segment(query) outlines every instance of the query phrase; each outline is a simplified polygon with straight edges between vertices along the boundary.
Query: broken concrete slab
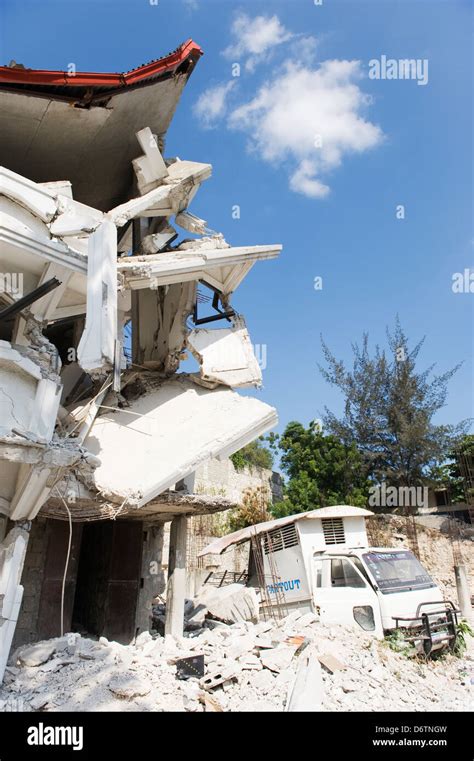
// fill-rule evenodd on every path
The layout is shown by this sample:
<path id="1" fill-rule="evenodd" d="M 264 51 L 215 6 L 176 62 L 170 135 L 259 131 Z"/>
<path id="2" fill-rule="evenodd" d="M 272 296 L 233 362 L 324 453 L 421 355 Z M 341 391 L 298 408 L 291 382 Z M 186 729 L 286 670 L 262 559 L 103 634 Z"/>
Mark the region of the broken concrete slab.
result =
<path id="1" fill-rule="evenodd" d="M 321 666 L 316 656 L 315 649 L 311 648 L 301 655 L 294 683 L 289 691 L 286 708 L 286 711 L 293 712 L 307 711 L 316 712 L 320 710 L 324 695 L 324 690 L 321 672 Z"/>
<path id="2" fill-rule="evenodd" d="M 169 380 L 146 378 L 144 392 L 135 399 L 129 399 L 130 405 L 126 410 L 109 411 L 96 418 L 84 443 L 88 451 L 100 458 L 100 464 L 92 474 L 93 484 L 103 497 L 119 504 L 126 503 L 140 507 L 194 471 L 199 463 L 213 456 L 226 457 L 274 426 L 277 421 L 276 410 L 254 398 L 240 396 L 229 389 L 220 388 L 213 391 L 198 387 L 183 374 Z"/>
<path id="3" fill-rule="evenodd" d="M 288 668 L 293 658 L 295 650 L 291 647 L 287 646 L 280 646 L 276 648 L 261 650 L 260 655 L 261 660 L 264 667 L 272 671 L 277 673 Z"/>
<path id="4" fill-rule="evenodd" d="M 137 139 L 144 153 L 144 155 L 132 160 L 133 167 L 136 175 L 139 190 L 142 195 L 148 192 L 161 183 L 164 177 L 168 176 L 168 171 L 158 146 L 157 139 L 149 127 L 146 127 L 136 133 Z"/>
<path id="5" fill-rule="evenodd" d="M 200 370 L 201 378 L 209 383 L 222 384 L 235 388 L 239 387 L 260 386 L 262 382 L 262 373 L 251 343 L 244 319 L 240 317 L 235 319 L 232 328 L 211 329 L 197 328 L 191 331 L 186 338 L 186 345 L 200 364 Z"/>
<path id="6" fill-rule="evenodd" d="M 255 589 L 238 584 L 231 584 L 226 586 L 218 588 L 206 587 L 200 591 L 199 599 L 201 603 L 207 606 L 209 615 L 226 623 L 233 623 L 243 621 L 251 621 L 256 624 L 259 619 L 259 604 Z"/>
<path id="7" fill-rule="evenodd" d="M 156 216 L 166 217 L 185 209 L 193 194 L 193 190 L 197 189 L 201 183 L 211 175 L 212 169 L 211 165 L 197 162 L 178 160 L 168 166 L 167 171 L 167 176 L 163 178 L 163 184 L 110 210 L 106 215 L 118 228 L 124 225 L 130 220 L 141 216 L 150 217 Z"/>

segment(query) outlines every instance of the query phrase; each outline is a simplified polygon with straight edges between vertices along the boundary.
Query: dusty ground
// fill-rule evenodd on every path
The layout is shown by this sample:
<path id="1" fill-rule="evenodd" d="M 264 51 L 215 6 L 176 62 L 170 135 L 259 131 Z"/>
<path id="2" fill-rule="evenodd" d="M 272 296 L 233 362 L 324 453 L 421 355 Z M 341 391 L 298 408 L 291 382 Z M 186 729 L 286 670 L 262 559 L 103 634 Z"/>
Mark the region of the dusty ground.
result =
<path id="1" fill-rule="evenodd" d="M 210 624 L 217 628 L 204 628 L 195 634 L 168 642 L 158 635 L 142 634 L 135 645 L 123 646 L 103 639 L 96 641 L 73 635 L 20 649 L 10 661 L 4 685 L 0 690 L 0 708 L 4 710 L 49 711 L 283 711 L 299 662 L 305 651 L 297 653 L 297 645 L 286 642 L 291 636 L 302 636 L 310 640 L 315 655 L 332 654 L 345 667 L 331 674 L 323 667 L 321 671 L 323 683 L 322 711 L 458 711 L 474 709 L 474 640 L 470 641 L 469 652 L 462 660 L 449 655 L 442 660 L 426 662 L 410 659 L 391 650 L 386 642 L 377 641 L 367 635 L 339 626 L 322 626 L 311 613 L 297 618 L 293 614 L 277 624 L 243 622 L 230 626 Z M 197 678 L 186 681 L 176 679 L 176 658 L 204 653 L 207 674 L 225 673 L 233 676 L 223 685 L 207 691 L 203 690 Z"/>

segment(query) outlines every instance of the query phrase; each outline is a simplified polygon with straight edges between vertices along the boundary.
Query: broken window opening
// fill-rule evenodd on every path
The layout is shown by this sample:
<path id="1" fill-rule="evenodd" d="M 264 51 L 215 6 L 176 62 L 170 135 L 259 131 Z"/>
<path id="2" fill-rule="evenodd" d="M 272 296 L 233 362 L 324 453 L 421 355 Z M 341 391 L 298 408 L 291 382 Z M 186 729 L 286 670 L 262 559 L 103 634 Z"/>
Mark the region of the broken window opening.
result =
<path id="1" fill-rule="evenodd" d="M 224 300 L 224 296 L 220 290 L 203 280 L 198 281 L 203 284 L 213 292 L 212 307 L 217 313 L 217 314 L 204 317 L 198 317 L 198 303 L 202 303 L 204 299 L 204 294 L 200 293 L 200 297 L 197 298 L 194 306 L 192 319 L 194 325 L 201 325 L 226 319 L 229 322 L 231 322 L 231 318 L 235 316 L 236 312 L 231 308 L 227 308 Z M 222 309 L 218 306 L 220 302 Z"/>

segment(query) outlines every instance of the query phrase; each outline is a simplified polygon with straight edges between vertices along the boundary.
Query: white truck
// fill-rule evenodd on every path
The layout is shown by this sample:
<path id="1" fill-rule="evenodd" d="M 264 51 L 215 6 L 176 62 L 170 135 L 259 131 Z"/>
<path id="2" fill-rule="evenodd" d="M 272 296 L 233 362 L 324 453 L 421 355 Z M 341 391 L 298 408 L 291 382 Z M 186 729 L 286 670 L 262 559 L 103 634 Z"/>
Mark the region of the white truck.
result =
<path id="1" fill-rule="evenodd" d="M 213 541 L 200 554 L 220 554 L 229 547 L 251 541 L 247 584 L 260 589 L 262 606 L 291 612 L 296 607 L 316 612 L 323 622 L 344 624 L 361 628 L 381 639 L 385 633 L 398 628 L 404 630 L 406 638 L 427 655 L 436 650 L 454 646 L 458 612 L 451 601 L 445 601 L 439 588 L 411 551 L 405 548 L 369 547 L 364 519 L 374 514 L 365 509 L 345 505 L 322 508 L 254 525 Z"/>

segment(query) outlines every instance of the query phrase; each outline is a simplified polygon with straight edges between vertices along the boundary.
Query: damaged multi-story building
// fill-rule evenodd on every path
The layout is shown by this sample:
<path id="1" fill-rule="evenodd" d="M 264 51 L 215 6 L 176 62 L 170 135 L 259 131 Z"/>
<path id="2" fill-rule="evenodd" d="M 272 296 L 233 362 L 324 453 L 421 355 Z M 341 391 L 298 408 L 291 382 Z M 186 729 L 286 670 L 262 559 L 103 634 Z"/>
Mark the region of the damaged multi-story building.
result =
<path id="1" fill-rule="evenodd" d="M 31 70 L 15 63 L 0 68 L 0 464 L 0 680 L 11 647 L 74 630 L 128 642 L 149 626 L 152 600 L 163 588 L 161 554 L 163 525 L 171 520 L 166 633 L 181 633 L 183 620 L 187 518 L 232 507 L 231 499 L 193 491 L 195 469 L 210 458 L 225 458 L 271 428 L 278 422 L 275 409 L 256 398 L 233 389 L 261 385 L 262 376 L 243 317 L 236 311 L 234 293 L 256 262 L 278 257 L 281 245 L 232 246 L 188 210 L 194 196 L 213 168 L 186 158 L 165 158 L 165 137 L 182 91 L 203 51 L 191 39 L 171 54 L 123 74 Z M 197 372 L 183 372 L 180 364 L 191 355 L 199 362 Z"/>

